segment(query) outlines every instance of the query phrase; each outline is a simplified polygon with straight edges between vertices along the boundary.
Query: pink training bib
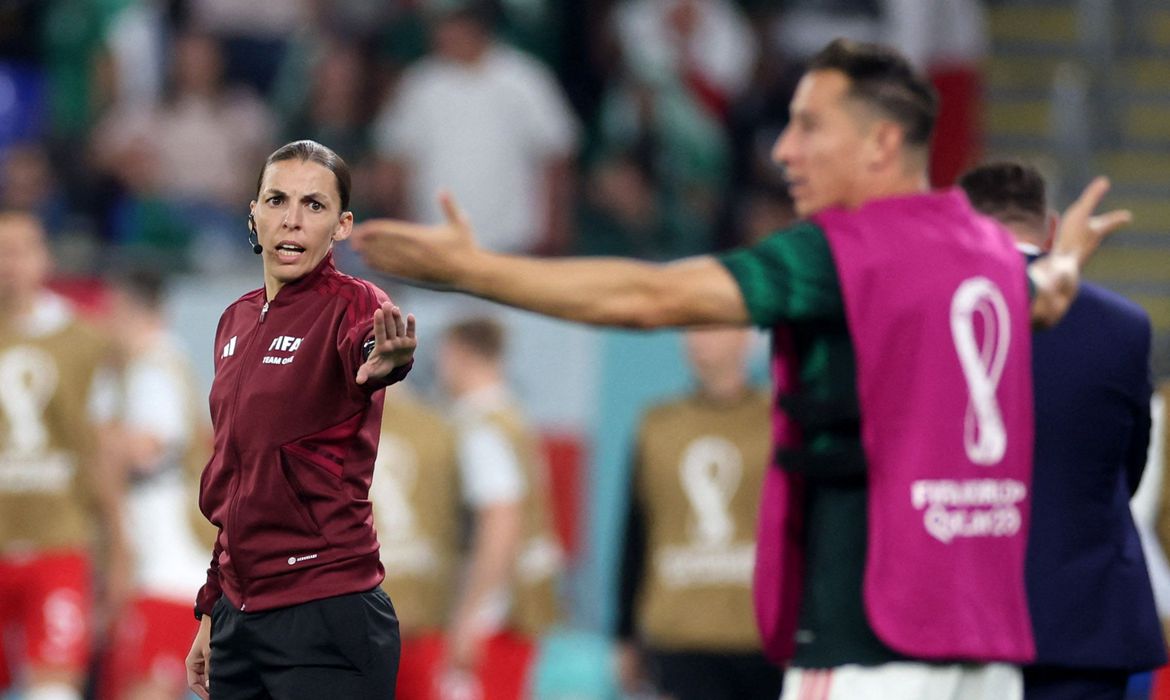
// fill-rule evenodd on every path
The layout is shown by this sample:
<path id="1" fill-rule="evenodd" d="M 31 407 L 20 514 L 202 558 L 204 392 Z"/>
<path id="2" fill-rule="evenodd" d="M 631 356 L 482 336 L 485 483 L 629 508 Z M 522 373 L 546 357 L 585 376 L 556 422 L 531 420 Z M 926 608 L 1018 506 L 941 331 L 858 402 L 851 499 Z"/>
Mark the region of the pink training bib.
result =
<path id="1" fill-rule="evenodd" d="M 1023 260 L 1005 230 L 974 213 L 960 191 L 878 200 L 853 211 L 830 210 L 813 217 L 825 232 L 835 260 L 856 357 L 863 444 L 868 466 L 868 547 L 863 593 L 868 619 L 882 642 L 905 655 L 920 659 L 1026 662 L 1035 655 L 1023 583 L 1033 441 L 1029 304 Z M 761 508 L 756 584 L 757 613 L 768 654 L 777 661 L 791 658 L 802 576 L 798 478 L 774 468 L 766 480 Z M 792 381 L 791 358 L 776 345 L 777 391 Z M 776 442 L 782 447 L 793 445 L 795 430 L 778 410 Z"/>

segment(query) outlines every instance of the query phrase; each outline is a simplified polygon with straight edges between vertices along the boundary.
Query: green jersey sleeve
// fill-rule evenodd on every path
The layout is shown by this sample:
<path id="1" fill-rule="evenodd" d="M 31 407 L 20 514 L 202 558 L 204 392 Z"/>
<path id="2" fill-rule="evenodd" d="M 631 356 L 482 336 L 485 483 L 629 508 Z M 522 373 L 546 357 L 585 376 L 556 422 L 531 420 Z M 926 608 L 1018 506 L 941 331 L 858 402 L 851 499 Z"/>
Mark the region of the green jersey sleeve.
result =
<path id="1" fill-rule="evenodd" d="M 824 233 L 817 225 L 807 222 L 800 223 L 772 234 L 752 247 L 735 250 L 719 257 L 719 261 L 727 268 L 739 286 L 752 322 L 759 327 L 770 327 L 781 322 L 808 321 L 842 316 L 845 311 L 833 257 Z"/>

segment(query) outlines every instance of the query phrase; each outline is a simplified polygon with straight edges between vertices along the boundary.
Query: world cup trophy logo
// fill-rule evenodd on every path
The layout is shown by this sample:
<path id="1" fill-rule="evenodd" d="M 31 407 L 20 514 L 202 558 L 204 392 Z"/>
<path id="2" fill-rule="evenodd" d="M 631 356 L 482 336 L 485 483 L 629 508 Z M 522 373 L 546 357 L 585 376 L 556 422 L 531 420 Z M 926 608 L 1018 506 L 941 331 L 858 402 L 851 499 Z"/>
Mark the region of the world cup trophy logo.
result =
<path id="1" fill-rule="evenodd" d="M 969 398 L 964 424 L 964 445 L 967 456 L 973 463 L 988 466 L 1003 460 L 1007 444 L 1007 435 L 996 393 L 1004 368 L 1010 343 L 1010 315 L 1005 298 L 995 283 L 984 277 L 973 277 L 962 282 L 953 296 L 950 314 L 952 337 L 969 393 Z"/>

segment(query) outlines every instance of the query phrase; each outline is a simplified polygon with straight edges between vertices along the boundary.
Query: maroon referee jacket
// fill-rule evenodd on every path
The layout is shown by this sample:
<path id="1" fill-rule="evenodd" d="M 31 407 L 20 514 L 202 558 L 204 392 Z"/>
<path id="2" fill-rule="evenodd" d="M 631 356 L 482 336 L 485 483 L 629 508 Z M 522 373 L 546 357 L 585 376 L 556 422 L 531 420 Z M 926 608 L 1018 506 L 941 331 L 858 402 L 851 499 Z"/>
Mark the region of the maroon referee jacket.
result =
<path id="1" fill-rule="evenodd" d="M 356 371 L 364 361 L 363 345 L 372 337 L 372 313 L 387 296 L 372 284 L 337 272 L 331 252 L 309 276 L 283 287 L 272 301 L 266 303 L 264 289 L 250 292 L 229 306 L 220 319 L 215 342 L 215 375 L 209 399 L 214 432 L 214 452 L 201 477 L 199 509 L 219 529 L 206 582 L 196 596 L 196 615 L 208 613 L 222 593 L 234 607 L 250 613 L 373 588 L 384 578 L 368 495 L 377 448 L 382 410 L 382 388 L 405 377 L 411 365 L 397 368 L 379 384 L 357 385 Z"/>

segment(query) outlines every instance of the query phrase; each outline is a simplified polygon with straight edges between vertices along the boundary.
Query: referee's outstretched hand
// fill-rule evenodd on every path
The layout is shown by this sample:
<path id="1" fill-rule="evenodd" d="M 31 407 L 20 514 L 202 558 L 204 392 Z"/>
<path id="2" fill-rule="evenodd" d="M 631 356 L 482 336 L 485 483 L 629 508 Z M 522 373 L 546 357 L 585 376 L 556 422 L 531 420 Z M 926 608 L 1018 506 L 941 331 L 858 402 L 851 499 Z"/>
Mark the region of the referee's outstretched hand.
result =
<path id="1" fill-rule="evenodd" d="M 473 230 L 468 220 L 449 192 L 442 192 L 438 198 L 446 221 L 437 225 L 425 225 L 390 219 L 375 219 L 356 225 L 349 241 L 354 248 L 372 268 L 389 275 L 430 284 L 458 288 L 465 275 L 475 271 L 476 255 L 481 252 L 476 243 Z"/>
<path id="2" fill-rule="evenodd" d="M 369 353 L 365 362 L 357 369 L 356 382 L 360 385 L 371 379 L 380 379 L 386 376 L 396 367 L 410 363 L 417 345 L 416 332 L 416 321 L 413 314 L 408 314 L 404 317 L 402 311 L 391 302 L 383 302 L 373 315 L 374 346 Z"/>

